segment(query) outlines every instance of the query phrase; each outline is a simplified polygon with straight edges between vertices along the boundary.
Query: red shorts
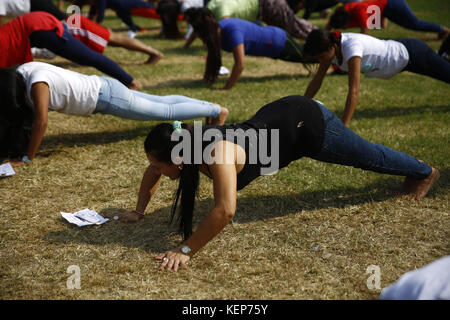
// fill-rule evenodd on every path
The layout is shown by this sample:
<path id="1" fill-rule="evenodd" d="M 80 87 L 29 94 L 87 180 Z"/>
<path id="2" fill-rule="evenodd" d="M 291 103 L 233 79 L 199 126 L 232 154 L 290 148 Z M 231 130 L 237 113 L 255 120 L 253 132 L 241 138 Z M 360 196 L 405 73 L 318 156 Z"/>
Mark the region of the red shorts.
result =
<path id="1" fill-rule="evenodd" d="M 106 28 L 96 23 L 81 15 L 72 15 L 66 19 L 68 25 L 68 29 L 69 33 L 87 46 L 91 49 L 102 54 L 109 41 L 110 37 L 110 31 Z"/>
<path id="2" fill-rule="evenodd" d="M 160 15 L 157 13 L 155 9 L 149 8 L 134 8 L 130 10 L 131 15 L 145 17 L 155 19 L 161 19 Z M 180 21 L 184 20 L 184 16 L 181 14 L 179 14 L 177 18 L 177 20 L 181 20 Z"/>

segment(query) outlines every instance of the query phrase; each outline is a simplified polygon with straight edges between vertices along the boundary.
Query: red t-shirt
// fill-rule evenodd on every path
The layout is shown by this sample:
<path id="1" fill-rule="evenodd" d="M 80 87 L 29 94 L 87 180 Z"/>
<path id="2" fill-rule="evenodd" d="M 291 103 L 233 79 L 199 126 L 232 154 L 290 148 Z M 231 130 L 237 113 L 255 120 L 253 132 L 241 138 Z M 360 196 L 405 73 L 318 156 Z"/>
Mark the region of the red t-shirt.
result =
<path id="1" fill-rule="evenodd" d="M 18 64 L 22 64 L 33 61 L 29 39 L 29 37 L 34 31 L 49 30 L 56 30 L 57 35 L 61 37 L 63 35 L 64 29 L 63 24 L 52 15 L 45 12 L 36 11 L 28 14 L 22 15 L 0 27 L 0 47 L 2 51 L 0 55 L 0 68 L 6 68 Z"/>
<path id="2" fill-rule="evenodd" d="M 110 31 L 106 28 L 94 22 L 87 18 L 82 15 L 76 15 L 74 14 L 67 18 L 66 21 L 68 25 L 68 29 L 69 33 L 83 43 L 92 50 L 102 53 L 107 45 L 110 37 Z"/>
<path id="3" fill-rule="evenodd" d="M 368 14 L 367 9 L 370 6 L 375 5 L 380 8 L 380 19 L 382 18 L 384 9 L 385 9 L 388 0 L 368 0 L 370 1 L 356 2 L 351 2 L 344 5 L 344 8 L 352 15 L 351 20 L 348 28 L 358 27 L 363 28 L 368 28 L 367 23 L 369 19 L 374 13 L 371 9 Z"/>

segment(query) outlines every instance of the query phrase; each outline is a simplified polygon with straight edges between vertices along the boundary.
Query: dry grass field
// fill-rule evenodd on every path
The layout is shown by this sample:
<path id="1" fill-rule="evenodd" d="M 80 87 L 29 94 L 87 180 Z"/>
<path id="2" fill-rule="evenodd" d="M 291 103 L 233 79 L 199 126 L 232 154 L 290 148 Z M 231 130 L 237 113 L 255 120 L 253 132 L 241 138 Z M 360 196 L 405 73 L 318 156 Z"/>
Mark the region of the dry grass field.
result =
<path id="1" fill-rule="evenodd" d="M 176 182 L 164 179 L 147 209 L 145 218 L 137 223 L 108 222 L 102 226 L 79 228 L 64 221 L 59 211 L 72 212 L 87 208 L 103 213 L 134 209 L 141 178 L 147 164 L 143 143 L 148 131 L 158 123 L 125 120 L 109 116 L 71 117 L 56 113 L 49 113 L 49 127 L 37 157 L 32 164 L 16 169 L 16 175 L 0 181 L 0 299 L 377 299 L 380 291 L 367 288 L 367 266 L 380 266 L 382 287 L 388 286 L 406 272 L 423 266 L 450 253 L 450 147 L 450 87 L 442 82 L 410 73 L 403 73 L 390 80 L 362 78 L 359 102 L 350 128 L 367 140 L 383 144 L 421 158 L 441 171 L 441 178 L 425 199 L 418 201 L 405 200 L 395 195 L 403 178 L 367 172 L 357 169 L 322 163 L 306 158 L 293 163 L 273 176 L 261 177 L 239 193 L 237 212 L 233 223 L 228 226 L 189 262 L 189 269 L 175 273 L 159 271 L 154 256 L 178 244 L 182 238 L 168 222 Z M 284 96 L 303 93 L 311 78 L 301 65 L 262 58 L 249 57 L 242 78 L 231 91 L 219 91 L 227 79 L 221 78 L 211 90 L 201 82 L 204 68 L 205 50 L 198 39 L 188 50 L 182 48 L 183 42 L 158 38 L 160 21 L 135 18 L 148 32 L 137 35 L 139 39 L 163 52 L 165 56 L 156 66 L 144 65 L 145 55 L 108 46 L 105 54 L 121 64 L 127 71 L 144 84 L 144 91 L 157 95 L 180 94 L 218 103 L 230 109 L 229 123 L 247 120 L 263 105 Z M 316 98 L 338 114 L 342 115 L 347 89 L 347 76 L 329 76 Z M 418 17 L 450 26 L 450 2 L 438 0 L 409 0 L 409 4 Z M 434 34 L 410 31 L 390 23 L 386 30 L 371 31 L 372 35 L 382 38 L 414 37 L 425 41 L 436 50 L 440 44 Z M 213 205 L 212 184 L 206 177 L 202 177 L 194 221 L 196 226 Z M 81 272 L 81 289 L 69 290 L 66 285 L 70 265 L 78 265 Z M 84 74 L 101 74 L 97 70 L 80 66 L 60 58 L 49 62 Z M 124 34 L 127 28 L 109 11 L 104 24 Z M 232 55 L 224 54 L 224 66 L 232 68 Z M 314 15 L 311 22 L 323 27 L 326 21 Z"/>

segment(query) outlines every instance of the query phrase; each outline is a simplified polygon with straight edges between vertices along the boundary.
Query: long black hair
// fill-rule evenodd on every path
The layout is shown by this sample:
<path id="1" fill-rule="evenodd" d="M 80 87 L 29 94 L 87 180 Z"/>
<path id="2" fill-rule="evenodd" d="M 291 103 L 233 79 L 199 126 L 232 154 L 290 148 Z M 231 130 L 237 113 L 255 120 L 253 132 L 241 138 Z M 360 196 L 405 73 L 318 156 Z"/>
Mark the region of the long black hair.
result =
<path id="1" fill-rule="evenodd" d="M 162 34 L 165 38 L 172 39 L 176 39 L 183 38 L 179 30 L 177 22 L 178 16 L 181 12 L 181 7 L 177 0 L 161 0 L 158 4 L 157 13 L 160 15 L 162 23 Z"/>
<path id="2" fill-rule="evenodd" d="M 221 45 L 218 32 L 219 28 L 216 18 L 212 12 L 206 8 L 191 8 L 185 11 L 185 15 L 189 24 L 191 24 L 196 34 L 204 43 L 207 47 L 208 52 L 207 56 L 206 67 L 203 79 L 209 84 L 213 84 L 217 79 L 222 62 L 221 55 Z"/>
<path id="3" fill-rule="evenodd" d="M 181 195 L 180 209 L 178 217 L 179 225 L 179 232 L 183 234 L 185 240 L 189 238 L 192 233 L 192 225 L 195 200 L 199 184 L 199 170 L 198 165 L 194 163 L 194 156 L 193 143 L 191 143 L 191 159 L 187 159 L 183 155 L 183 165 L 180 174 L 179 183 L 171 209 L 171 218 L 170 222 L 172 223 L 175 216 L 179 198 Z M 172 125 L 167 123 L 162 123 L 153 128 L 148 135 L 144 143 L 145 152 L 152 155 L 159 161 L 171 164 L 173 163 L 171 158 L 172 150 L 180 141 L 172 141 L 171 137 L 174 130 Z M 192 142 L 194 141 L 194 133 L 193 126 L 183 123 L 182 128 L 188 130 Z"/>
<path id="4" fill-rule="evenodd" d="M 0 104 L 0 158 L 12 157 L 18 157 L 25 154 L 31 135 L 31 128 L 34 118 L 34 109 L 28 103 L 26 99 L 26 87 L 21 75 L 16 72 L 17 67 L 0 68 L 0 95 L 1 99 Z"/>

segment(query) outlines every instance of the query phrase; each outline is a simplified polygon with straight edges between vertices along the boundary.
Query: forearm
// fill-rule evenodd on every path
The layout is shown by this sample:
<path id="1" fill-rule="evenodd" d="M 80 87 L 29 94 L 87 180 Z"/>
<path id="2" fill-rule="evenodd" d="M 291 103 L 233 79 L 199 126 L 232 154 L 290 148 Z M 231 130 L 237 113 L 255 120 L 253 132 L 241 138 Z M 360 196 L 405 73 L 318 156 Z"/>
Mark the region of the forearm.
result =
<path id="1" fill-rule="evenodd" d="M 358 92 L 354 91 L 353 92 L 349 92 L 347 96 L 346 104 L 342 118 L 342 122 L 348 127 L 353 114 L 357 104 L 358 98 Z"/>
<path id="2" fill-rule="evenodd" d="M 239 79 L 244 69 L 244 67 L 240 65 L 235 64 L 233 67 L 231 74 L 224 88 L 225 89 L 227 90 L 232 88 L 236 83 Z"/>
<path id="3" fill-rule="evenodd" d="M 197 37 L 195 33 L 196 32 L 192 32 L 186 40 L 184 47 L 186 49 L 188 49 L 192 43 L 196 38 Z"/>
<path id="4" fill-rule="evenodd" d="M 185 243 L 185 244 L 191 248 L 192 255 L 198 251 L 202 248 L 212 239 L 224 229 L 231 221 L 234 213 L 228 213 L 222 208 L 218 207 L 214 207 L 209 214 L 203 221 L 197 229 L 192 235 Z"/>
<path id="5" fill-rule="evenodd" d="M 30 160 L 33 160 L 39 148 L 46 130 L 47 126 L 47 122 L 37 121 L 35 121 L 32 126 L 31 135 L 30 141 L 27 148 L 27 152 L 26 154 Z"/>
<path id="6" fill-rule="evenodd" d="M 304 96 L 310 98 L 310 99 L 314 98 L 314 97 L 319 90 L 321 86 L 321 83 L 318 83 L 318 81 L 314 79 L 313 79 L 308 86 L 305 92 Z"/>
<path id="7" fill-rule="evenodd" d="M 136 211 L 141 212 L 139 213 L 144 213 L 151 198 L 156 191 L 160 180 L 161 176 L 156 174 L 150 165 L 146 170 L 143 176 L 138 194 L 138 198 L 136 206 Z"/>

